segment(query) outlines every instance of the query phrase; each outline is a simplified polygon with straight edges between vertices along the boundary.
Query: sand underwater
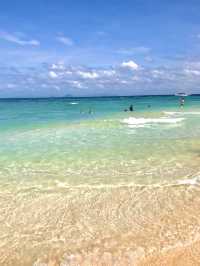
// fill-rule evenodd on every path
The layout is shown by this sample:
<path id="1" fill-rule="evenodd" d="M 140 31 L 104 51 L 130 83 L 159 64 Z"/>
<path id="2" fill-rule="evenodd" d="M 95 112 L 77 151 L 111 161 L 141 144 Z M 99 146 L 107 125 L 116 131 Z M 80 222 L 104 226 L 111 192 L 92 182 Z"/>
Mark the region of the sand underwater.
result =
<path id="1" fill-rule="evenodd" d="M 0 100 L 0 261 L 0 265 L 32 265 L 36 266 L 93 265 L 132 265 L 136 266 L 151 265 L 200 265 L 200 131 L 200 96 L 187 96 L 184 108 L 179 107 L 178 96 L 150 96 L 146 97 L 73 98 L 53 99 L 24 99 Z M 134 108 L 134 112 L 124 112 L 132 103 Z"/>

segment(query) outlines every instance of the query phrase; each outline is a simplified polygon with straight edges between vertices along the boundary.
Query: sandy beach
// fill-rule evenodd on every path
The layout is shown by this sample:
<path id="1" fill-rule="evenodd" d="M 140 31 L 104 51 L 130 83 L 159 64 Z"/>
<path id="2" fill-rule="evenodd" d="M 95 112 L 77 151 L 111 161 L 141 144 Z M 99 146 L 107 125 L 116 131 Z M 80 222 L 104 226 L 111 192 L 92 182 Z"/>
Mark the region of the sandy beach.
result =
<path id="1" fill-rule="evenodd" d="M 85 0 L 19 0 L 0 0 L 0 266 L 200 266 L 200 0 L 185 1 L 181 0 L 166 1 L 154 0 Z"/>
<path id="2" fill-rule="evenodd" d="M 72 105 L 70 99 L 54 100 L 24 100 L 0 101 L 0 105 L 5 117 L 0 134 L 0 265 L 5 266 L 112 266 L 131 265 L 135 266 L 146 265 L 198 265 L 198 248 L 200 240 L 200 173 L 199 139 L 200 131 L 198 101 L 198 96 L 188 98 L 188 107 L 182 111 L 176 107 L 176 98 L 170 96 L 134 98 L 138 111 L 133 114 L 119 111 L 123 103 L 127 105 L 133 100 L 130 96 L 126 100 L 119 98 L 97 99 L 80 99 L 78 104 Z M 91 105 L 102 108 L 93 115 L 84 115 L 77 111 Z M 146 105 L 150 104 L 155 106 L 150 111 Z M 163 101 L 167 105 L 163 109 Z M 41 117 L 41 112 L 46 115 Z M 17 124 L 15 116 L 17 112 Z"/>
<path id="3" fill-rule="evenodd" d="M 1 192 L 0 207 L 0 217 L 3 222 L 0 231 L 1 238 L 0 255 L 0 265 L 35 265 L 48 265 L 52 266 L 65 265 L 182 265 L 198 265 L 200 232 L 199 194 L 200 190 L 198 186 L 186 184 L 188 185 L 175 185 L 163 187 L 155 186 L 135 186 L 137 187 L 127 186 L 112 188 L 78 188 L 58 189 L 58 191 L 21 191 L 17 193 Z"/>

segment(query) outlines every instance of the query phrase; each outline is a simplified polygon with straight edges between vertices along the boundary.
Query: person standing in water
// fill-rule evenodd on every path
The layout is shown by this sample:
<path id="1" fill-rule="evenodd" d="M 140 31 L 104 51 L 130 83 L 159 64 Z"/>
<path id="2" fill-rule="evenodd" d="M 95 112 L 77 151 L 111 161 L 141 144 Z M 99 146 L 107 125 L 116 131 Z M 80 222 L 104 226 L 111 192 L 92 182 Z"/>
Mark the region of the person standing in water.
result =
<path id="1" fill-rule="evenodd" d="M 133 106 L 132 104 L 131 104 L 128 109 L 124 109 L 124 112 L 131 111 L 131 112 L 134 111 Z"/>
<path id="2" fill-rule="evenodd" d="M 184 97 L 181 97 L 180 100 L 180 107 L 183 107 L 185 103 L 185 101 Z"/>
<path id="3" fill-rule="evenodd" d="M 132 113 L 133 109 L 133 105 L 131 104 L 129 108 L 129 112 L 130 110 Z"/>

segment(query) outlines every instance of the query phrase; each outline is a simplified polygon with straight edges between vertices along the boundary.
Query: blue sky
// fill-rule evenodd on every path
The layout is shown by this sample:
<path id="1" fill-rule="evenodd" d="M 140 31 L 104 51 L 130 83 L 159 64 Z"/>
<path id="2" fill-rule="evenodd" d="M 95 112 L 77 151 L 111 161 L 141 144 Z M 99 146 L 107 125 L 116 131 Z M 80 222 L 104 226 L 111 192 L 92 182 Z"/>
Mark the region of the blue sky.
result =
<path id="1" fill-rule="evenodd" d="M 68 94 L 77 96 L 96 95 L 110 95 L 163 94 L 172 93 L 182 90 L 195 93 L 200 93 L 200 0 L 167 0 L 139 0 L 125 1 L 112 0 L 106 1 L 102 0 L 96 1 L 39 0 L 30 1 L 20 0 L 8 0 L 0 2 L 0 97 L 23 97 L 62 96 Z"/>

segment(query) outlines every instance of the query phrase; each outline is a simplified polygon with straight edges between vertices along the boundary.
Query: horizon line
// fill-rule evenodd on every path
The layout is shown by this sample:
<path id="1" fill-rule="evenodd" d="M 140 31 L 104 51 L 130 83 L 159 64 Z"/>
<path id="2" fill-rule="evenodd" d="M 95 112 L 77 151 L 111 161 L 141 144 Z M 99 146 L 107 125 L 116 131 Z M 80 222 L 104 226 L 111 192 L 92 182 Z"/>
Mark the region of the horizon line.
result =
<path id="1" fill-rule="evenodd" d="M 145 95 L 139 94 L 141 95 L 115 95 L 91 96 L 54 96 L 34 97 L 0 97 L 0 100 L 20 100 L 37 99 L 59 99 L 82 98 L 110 98 L 131 97 L 150 97 L 155 96 L 153 97 L 166 96 L 171 96 L 180 97 L 179 95 L 173 94 L 143 94 Z M 196 93 L 198 94 L 191 94 L 187 96 L 200 96 L 200 93 Z"/>

